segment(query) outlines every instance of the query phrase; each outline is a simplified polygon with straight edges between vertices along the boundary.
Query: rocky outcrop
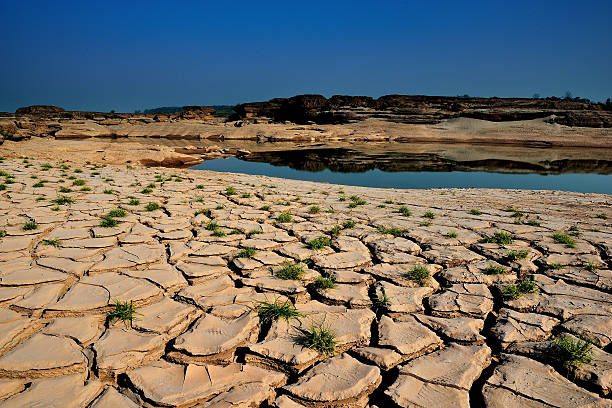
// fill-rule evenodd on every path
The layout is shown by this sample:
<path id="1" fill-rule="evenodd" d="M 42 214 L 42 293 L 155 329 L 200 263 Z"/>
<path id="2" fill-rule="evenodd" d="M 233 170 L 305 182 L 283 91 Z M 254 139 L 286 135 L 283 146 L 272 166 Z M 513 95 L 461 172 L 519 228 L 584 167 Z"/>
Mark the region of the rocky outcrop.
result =
<path id="1" fill-rule="evenodd" d="M 392 122 L 411 124 L 435 124 L 447 119 L 462 117 L 479 119 L 496 122 L 506 121 L 529 120 L 556 115 L 551 121 L 569 126 L 598 127 L 612 127 L 612 112 L 602 110 L 605 105 L 587 103 L 556 98 L 536 99 L 522 98 L 480 98 L 413 95 L 385 95 L 376 99 L 366 96 L 335 95 L 328 99 L 321 95 L 306 94 L 287 98 L 276 98 L 266 102 L 245 103 L 235 106 L 236 119 L 261 118 L 269 118 L 277 122 L 288 121 L 300 124 L 314 123 L 319 124 L 336 124 L 353 122 L 373 118 L 383 119 Z"/>

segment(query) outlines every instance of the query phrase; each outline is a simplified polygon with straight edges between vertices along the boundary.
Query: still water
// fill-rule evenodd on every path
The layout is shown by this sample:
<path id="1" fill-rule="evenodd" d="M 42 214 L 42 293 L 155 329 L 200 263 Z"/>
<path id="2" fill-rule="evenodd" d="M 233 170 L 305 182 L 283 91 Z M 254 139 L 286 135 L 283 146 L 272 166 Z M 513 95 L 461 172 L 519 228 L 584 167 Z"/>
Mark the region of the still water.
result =
<path id="1" fill-rule="evenodd" d="M 436 166 L 436 171 L 410 171 L 384 170 L 387 166 L 372 165 L 352 167 L 345 167 L 334 165 L 322 165 L 318 162 L 316 166 L 309 166 L 308 160 L 288 163 L 276 160 L 283 152 L 274 152 L 274 160 L 262 156 L 246 159 L 258 161 L 246 161 L 234 157 L 209 160 L 195 167 L 193 169 L 240 173 L 347 185 L 388 188 L 414 188 L 418 189 L 437 188 L 491 188 L 514 189 L 554 190 L 603 193 L 612 194 L 612 175 L 589 172 L 566 172 L 553 174 L 534 169 L 511 173 L 500 171 L 499 163 L 489 169 L 481 163 L 472 170 L 456 170 L 450 165 L 446 169 Z M 303 152 L 302 158 L 308 156 Z M 421 166 L 427 168 L 432 166 Z"/>

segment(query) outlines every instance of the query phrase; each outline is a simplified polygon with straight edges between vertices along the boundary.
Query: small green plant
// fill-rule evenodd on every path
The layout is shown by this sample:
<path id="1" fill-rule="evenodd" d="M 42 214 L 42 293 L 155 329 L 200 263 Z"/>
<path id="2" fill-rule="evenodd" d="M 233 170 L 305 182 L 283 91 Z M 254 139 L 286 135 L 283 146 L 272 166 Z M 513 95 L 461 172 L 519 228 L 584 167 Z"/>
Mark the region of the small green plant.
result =
<path id="1" fill-rule="evenodd" d="M 313 285 L 315 289 L 320 290 L 333 289 L 336 285 L 335 280 L 333 276 L 328 276 L 326 277 L 320 276 L 314 281 Z"/>
<path id="2" fill-rule="evenodd" d="M 366 201 L 357 196 L 351 196 L 350 199 L 352 201 L 349 206 L 350 208 L 354 208 L 357 206 L 365 205 L 366 203 Z"/>
<path id="3" fill-rule="evenodd" d="M 46 239 L 41 241 L 42 244 L 47 246 L 51 246 L 58 247 L 60 244 L 60 240 L 58 239 Z"/>
<path id="4" fill-rule="evenodd" d="M 423 216 L 424 218 L 433 219 L 435 218 L 435 214 L 433 212 L 429 211 L 428 211 L 423 214 Z"/>
<path id="5" fill-rule="evenodd" d="M 73 191 L 69 188 L 65 187 L 61 187 L 59 190 L 60 193 L 69 193 Z"/>
<path id="6" fill-rule="evenodd" d="M 552 263 L 547 265 L 549 269 L 558 270 L 563 269 L 565 266 L 559 263 Z"/>
<path id="7" fill-rule="evenodd" d="M 391 303 L 390 299 L 386 294 L 382 293 L 373 299 L 373 307 L 376 314 L 382 313 L 386 311 L 391 305 Z"/>
<path id="8" fill-rule="evenodd" d="M 585 262 L 583 265 L 584 269 L 588 270 L 588 271 L 592 272 L 598 269 L 599 268 L 598 264 L 591 262 Z"/>
<path id="9" fill-rule="evenodd" d="M 210 221 L 205 225 L 206 230 L 213 231 L 219 228 L 219 226 L 217 222 L 213 220 L 214 221 Z"/>
<path id="10" fill-rule="evenodd" d="M 384 203 L 387 204 L 393 204 L 394 202 L 393 200 L 387 199 L 389 200 L 385 200 Z"/>
<path id="11" fill-rule="evenodd" d="M 608 216 L 602 213 L 597 213 L 599 214 L 595 214 L 595 218 L 606 220 L 607 220 Z"/>
<path id="12" fill-rule="evenodd" d="M 107 194 L 114 194 L 114 190 L 110 189 L 106 189 L 102 191 L 104 192 L 102 193 Z"/>
<path id="13" fill-rule="evenodd" d="M 159 204 L 155 203 L 149 203 L 145 206 L 145 210 L 149 212 L 155 211 L 159 209 L 161 209 L 160 208 Z"/>
<path id="14" fill-rule="evenodd" d="M 6 236 L 7 234 L 6 230 L 2 229 L 1 231 L 0 229 L 0 238 L 2 238 Z"/>
<path id="15" fill-rule="evenodd" d="M 46 198 L 43 196 L 39 196 L 41 197 L 38 197 L 34 200 L 38 202 L 40 201 L 44 201 Z"/>
<path id="16" fill-rule="evenodd" d="M 395 227 L 391 227 L 379 226 L 377 229 L 378 232 L 382 234 L 389 234 L 398 237 L 402 236 L 404 233 L 408 232 L 407 229 L 402 229 Z"/>
<path id="17" fill-rule="evenodd" d="M 79 179 L 77 179 L 73 181 L 73 185 L 76 186 L 82 186 L 86 184 L 85 180 Z"/>
<path id="18" fill-rule="evenodd" d="M 331 227 L 329 234 L 333 237 L 337 237 L 341 235 L 342 231 L 341 227 L 338 225 Z"/>
<path id="19" fill-rule="evenodd" d="M 343 202 L 346 201 L 346 197 L 342 196 L 340 198 L 339 196 L 339 201 Z"/>
<path id="20" fill-rule="evenodd" d="M 432 222 L 428 220 L 426 221 L 424 221 L 419 224 L 420 226 L 424 227 L 428 227 L 432 225 Z"/>
<path id="21" fill-rule="evenodd" d="M 259 230 L 252 230 L 247 233 L 247 237 L 249 237 L 249 238 L 253 236 L 254 235 L 263 234 L 263 231 Z"/>
<path id="22" fill-rule="evenodd" d="M 309 208 L 309 213 L 312 214 L 316 214 L 320 213 L 320 207 L 316 205 L 314 205 Z"/>
<path id="23" fill-rule="evenodd" d="M 352 220 L 348 220 L 343 223 L 343 228 L 347 229 L 354 228 L 355 226 L 355 222 Z"/>
<path id="24" fill-rule="evenodd" d="M 531 226 L 539 226 L 541 225 L 540 222 L 537 221 L 532 219 L 530 219 L 526 221 L 526 225 L 527 224 Z"/>
<path id="25" fill-rule="evenodd" d="M 408 217 L 412 215 L 411 211 L 406 207 L 405 206 L 401 206 L 398 211 L 404 216 Z"/>
<path id="26" fill-rule="evenodd" d="M 551 344 L 551 354 L 556 361 L 561 364 L 566 371 L 574 376 L 579 369 L 585 364 L 590 364 L 592 361 L 592 355 L 593 353 L 591 341 L 584 339 L 577 339 L 575 342 L 570 336 L 562 335 L 553 340 Z"/>
<path id="27" fill-rule="evenodd" d="M 115 219 L 107 215 L 105 216 L 103 216 L 100 221 L 100 226 L 104 228 L 110 228 L 114 227 L 118 225 L 118 221 Z"/>
<path id="28" fill-rule="evenodd" d="M 80 190 L 80 191 L 85 192 L 87 192 L 93 190 L 89 187 L 85 186 L 86 187 L 82 187 Z"/>
<path id="29" fill-rule="evenodd" d="M 32 185 L 33 188 L 39 188 L 44 187 L 44 180 L 43 182 L 42 180 Z"/>
<path id="30" fill-rule="evenodd" d="M 197 216 L 201 214 L 201 215 L 205 215 L 206 217 L 211 218 L 211 210 L 207 209 L 200 209 L 196 211 L 195 210 L 194 216 Z"/>
<path id="31" fill-rule="evenodd" d="M 233 195 L 237 194 L 237 191 L 232 187 L 227 187 L 225 191 L 225 194 L 229 196 L 229 195 Z"/>
<path id="32" fill-rule="evenodd" d="M 288 223 L 292 221 L 292 216 L 289 214 L 284 212 L 278 215 L 276 220 L 281 223 Z"/>
<path id="33" fill-rule="evenodd" d="M 132 197 L 128 203 L 128 205 L 135 206 L 139 205 L 140 203 L 141 202 L 137 199 L 133 198 Z"/>
<path id="34" fill-rule="evenodd" d="M 568 247 L 573 249 L 576 245 L 575 241 L 570 237 L 567 235 L 559 233 L 554 233 L 552 237 L 553 238 L 555 242 L 564 244 Z"/>
<path id="35" fill-rule="evenodd" d="M 480 210 L 476 209 L 471 209 L 470 212 L 470 214 L 475 215 L 480 215 L 483 213 Z"/>
<path id="36" fill-rule="evenodd" d="M 298 328 L 300 333 L 295 339 L 296 344 L 315 350 L 322 354 L 329 355 L 333 355 L 336 347 L 335 334 L 327 327 L 322 324 L 315 325 L 314 322 L 309 329 Z"/>
<path id="37" fill-rule="evenodd" d="M 215 208 L 215 210 L 221 210 L 225 208 L 225 206 L 223 205 L 217 205 Z"/>
<path id="38" fill-rule="evenodd" d="M 32 221 L 29 221 L 23 224 L 22 230 L 27 231 L 31 230 L 35 230 L 38 228 L 38 224 L 36 222 Z"/>
<path id="39" fill-rule="evenodd" d="M 146 187 L 140 192 L 143 194 L 149 194 L 153 192 L 152 188 Z"/>
<path id="40" fill-rule="evenodd" d="M 240 196 L 243 198 L 250 198 L 251 196 L 251 194 L 249 193 L 244 193 Z"/>
<path id="41" fill-rule="evenodd" d="M 242 231 L 238 229 L 232 229 L 229 233 L 229 235 L 237 235 L 242 234 Z"/>
<path id="42" fill-rule="evenodd" d="M 77 173 L 81 173 L 84 171 L 81 169 L 75 169 L 74 172 Z"/>
<path id="43" fill-rule="evenodd" d="M 204 189 L 205 187 L 205 186 L 201 184 L 197 184 L 199 185 L 196 185 L 196 189 Z"/>
<path id="44" fill-rule="evenodd" d="M 212 234 L 213 236 L 218 237 L 223 237 L 227 235 L 226 232 L 221 229 L 215 229 Z"/>
<path id="45" fill-rule="evenodd" d="M 455 231 L 451 231 L 447 232 L 446 236 L 449 238 L 456 238 L 458 237 L 458 233 Z"/>
<path id="46" fill-rule="evenodd" d="M 502 292 L 502 296 L 507 299 L 515 300 L 519 298 L 523 295 L 533 293 L 538 293 L 539 290 L 537 284 L 531 279 L 525 279 L 517 282 L 504 288 Z"/>
<path id="47" fill-rule="evenodd" d="M 119 208 L 111 210 L 110 210 L 108 214 L 107 215 L 108 217 L 119 218 L 125 217 L 127 216 L 127 212 L 123 209 Z"/>
<path id="48" fill-rule="evenodd" d="M 521 250 L 517 251 L 515 250 L 511 250 L 507 252 L 506 257 L 511 261 L 513 261 L 525 259 L 529 256 L 529 251 L 527 250 Z"/>
<path id="49" fill-rule="evenodd" d="M 258 302 L 259 304 L 255 309 L 259 316 L 260 320 L 260 324 L 269 324 L 282 318 L 283 319 L 288 320 L 294 318 L 298 318 L 303 316 L 289 300 L 282 303 L 277 297 L 273 303 L 262 301 Z"/>
<path id="50" fill-rule="evenodd" d="M 235 256 L 238 258 L 245 258 L 252 259 L 253 257 L 256 253 L 256 249 L 252 247 L 245 247 Z"/>
<path id="51" fill-rule="evenodd" d="M 282 265 L 281 269 L 274 274 L 281 279 L 286 280 L 298 280 L 302 277 L 305 272 L 303 265 L 290 262 L 287 262 Z"/>
<path id="52" fill-rule="evenodd" d="M 487 243 L 496 243 L 502 246 L 511 244 L 513 241 L 512 235 L 510 233 L 502 231 L 498 231 L 494 233 L 494 235 L 489 237 L 485 237 L 482 241 L 482 242 Z"/>
<path id="53" fill-rule="evenodd" d="M 494 275 L 505 274 L 506 272 L 505 268 L 504 267 L 491 264 L 489 264 L 485 270 L 484 270 L 487 275 Z"/>
<path id="54" fill-rule="evenodd" d="M 411 269 L 403 274 L 404 277 L 410 280 L 417 282 L 420 286 L 424 286 L 428 284 L 430 279 L 430 273 L 424 265 L 416 265 Z"/>
<path id="55" fill-rule="evenodd" d="M 118 321 L 120 320 L 126 324 L 126 326 L 129 321 L 130 328 L 132 326 L 132 322 L 141 314 L 137 312 L 135 307 L 132 301 L 128 301 L 122 302 L 117 300 L 111 310 L 107 312 L 107 316 L 111 322 Z"/>
<path id="56" fill-rule="evenodd" d="M 320 236 L 320 237 L 313 239 L 307 243 L 307 247 L 310 249 L 314 250 L 318 250 L 331 245 L 331 240 L 326 236 Z"/>
<path id="57" fill-rule="evenodd" d="M 271 207 L 270 205 L 263 205 L 265 206 L 261 206 L 260 209 L 262 211 L 268 211 L 272 208 Z"/>

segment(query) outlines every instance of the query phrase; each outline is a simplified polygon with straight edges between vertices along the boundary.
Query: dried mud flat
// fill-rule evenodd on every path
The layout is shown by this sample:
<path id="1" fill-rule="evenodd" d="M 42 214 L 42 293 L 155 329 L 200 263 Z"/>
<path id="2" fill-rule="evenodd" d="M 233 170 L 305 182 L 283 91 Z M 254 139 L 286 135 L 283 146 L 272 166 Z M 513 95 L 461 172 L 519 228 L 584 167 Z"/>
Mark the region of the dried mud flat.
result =
<path id="1" fill-rule="evenodd" d="M 125 407 L 148 406 L 179 407 L 394 407 L 609 407 L 612 382 L 612 223 L 610 195 L 533 191 L 461 189 L 413 190 L 372 189 L 213 172 L 86 165 L 6 159 L 0 165 L 0 406 Z M 558 339 L 576 343 L 578 335 L 592 341 L 591 360 L 571 373 L 564 364 Z M 308 347 L 301 335 L 314 328 L 333 334 L 334 343 L 327 353 Z M 263 321 L 262 301 L 297 309 L 298 318 Z M 136 307 L 132 325 L 108 318 L 116 302 Z"/>

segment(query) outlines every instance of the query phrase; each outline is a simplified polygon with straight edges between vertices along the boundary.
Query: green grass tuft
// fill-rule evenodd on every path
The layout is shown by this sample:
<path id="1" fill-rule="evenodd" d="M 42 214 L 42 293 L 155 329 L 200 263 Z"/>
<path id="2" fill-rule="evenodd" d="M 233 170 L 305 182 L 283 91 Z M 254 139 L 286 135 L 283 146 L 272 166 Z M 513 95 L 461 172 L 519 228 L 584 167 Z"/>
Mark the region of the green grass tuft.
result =
<path id="1" fill-rule="evenodd" d="M 480 215 L 483 213 L 480 210 L 476 209 L 471 209 L 470 212 L 470 214 L 475 215 Z"/>
<path id="2" fill-rule="evenodd" d="M 145 210 L 149 212 L 155 211 L 159 209 L 161 209 L 160 208 L 159 204 L 155 203 L 149 203 L 145 206 Z"/>
<path id="3" fill-rule="evenodd" d="M 411 211 L 406 207 L 405 206 L 401 206 L 398 211 L 404 216 L 408 217 L 412 215 Z"/>
<path id="4" fill-rule="evenodd" d="M 126 302 L 128 301 L 122 302 L 117 300 L 114 305 L 112 310 L 106 313 L 111 322 L 118 321 L 122 321 L 127 324 L 128 321 L 132 327 L 132 321 L 135 320 L 140 313 L 137 312 L 135 307 L 132 301 Z"/>
<path id="5" fill-rule="evenodd" d="M 292 217 L 290 214 L 286 213 L 282 213 L 280 214 L 279 214 L 276 220 L 281 223 L 288 223 L 292 221 Z"/>
<path id="6" fill-rule="evenodd" d="M 245 258 L 252 259 L 253 257 L 256 253 L 257 252 L 255 248 L 251 247 L 245 247 L 235 256 L 238 258 Z"/>
<path id="7" fill-rule="evenodd" d="M 515 300 L 519 298 L 525 294 L 538 293 L 539 289 L 536 283 L 531 279 L 526 279 L 519 281 L 515 284 L 510 285 L 504 288 L 502 292 L 502 296 L 507 299 Z"/>
<path id="8" fill-rule="evenodd" d="M 510 233 L 502 231 L 498 231 L 494 233 L 494 235 L 489 237 L 485 237 L 482 241 L 482 242 L 487 243 L 496 243 L 502 246 L 511 244 L 513 241 L 512 235 Z"/>
<path id="9" fill-rule="evenodd" d="M 324 276 L 320 276 L 314 281 L 313 285 L 315 289 L 319 290 L 323 290 L 330 289 L 334 288 L 336 284 L 333 276 L 323 277 Z"/>
<path id="10" fill-rule="evenodd" d="M 422 265 L 416 265 L 411 269 L 403 274 L 404 277 L 410 280 L 417 282 L 420 286 L 424 286 L 428 284 L 430 279 L 430 274 L 426 267 Z"/>
<path id="11" fill-rule="evenodd" d="M 38 224 L 36 222 L 32 221 L 25 222 L 22 228 L 24 231 L 35 230 L 38 228 Z"/>
<path id="12" fill-rule="evenodd" d="M 568 247 L 573 249 L 576 245 L 575 241 L 570 237 L 567 235 L 559 233 L 554 233 L 552 237 L 553 238 L 555 242 L 564 244 Z"/>
<path id="13" fill-rule="evenodd" d="M 579 371 L 584 364 L 590 364 L 592 361 L 592 355 L 593 353 L 591 341 L 583 339 L 577 339 L 575 342 L 570 336 L 562 335 L 553 340 L 551 344 L 551 354 L 556 361 L 562 365 L 566 371 L 574 376 L 578 370 Z"/>
<path id="14" fill-rule="evenodd" d="M 352 220 L 348 220 L 343 223 L 343 228 L 347 229 L 354 228 L 355 226 L 355 222 Z"/>
<path id="15" fill-rule="evenodd" d="M 105 216 L 103 216 L 100 221 L 100 226 L 106 228 L 110 228 L 114 227 L 118 225 L 118 221 L 115 219 L 107 215 Z"/>
<path id="16" fill-rule="evenodd" d="M 435 218 L 435 214 L 433 212 L 429 211 L 428 211 L 423 214 L 423 216 L 424 218 L 433 219 Z"/>
<path id="17" fill-rule="evenodd" d="M 287 262 L 281 265 L 283 267 L 274 274 L 281 279 L 286 280 L 298 280 L 302 277 L 305 272 L 303 265 L 290 262 Z"/>
<path id="18" fill-rule="evenodd" d="M 321 236 L 319 237 L 314 239 L 308 242 L 307 245 L 308 248 L 314 250 L 323 249 L 321 248 L 327 247 L 331 245 L 331 240 L 326 236 Z"/>
<path id="19" fill-rule="evenodd" d="M 335 334 L 327 327 L 321 324 L 316 325 L 314 323 L 309 330 L 298 328 L 300 334 L 295 339 L 296 344 L 315 350 L 322 354 L 329 355 L 333 355 L 336 347 Z"/>
<path id="20" fill-rule="evenodd" d="M 58 239 L 46 239 L 41 241 L 41 243 L 44 245 L 58 247 L 60 244 L 60 240 Z"/>
<path id="21" fill-rule="evenodd" d="M 119 218 L 125 217 L 127 216 L 127 212 L 123 209 L 119 208 L 111 210 L 110 210 L 107 215 L 108 217 Z"/>
<path id="22" fill-rule="evenodd" d="M 507 252 L 506 257 L 511 261 L 513 261 L 525 259 L 529 256 L 529 251 L 527 250 L 521 250 L 517 251 L 515 250 L 511 250 Z"/>
<path id="23" fill-rule="evenodd" d="M 260 324 L 269 324 L 282 318 L 286 320 L 303 316 L 289 300 L 282 303 L 277 297 L 273 303 L 262 301 L 258 302 L 259 304 L 255 309 L 259 316 L 260 320 Z"/>
<path id="24" fill-rule="evenodd" d="M 487 275 L 494 275 L 505 274 L 506 272 L 505 268 L 501 266 L 497 266 L 490 263 L 484 271 Z"/>

